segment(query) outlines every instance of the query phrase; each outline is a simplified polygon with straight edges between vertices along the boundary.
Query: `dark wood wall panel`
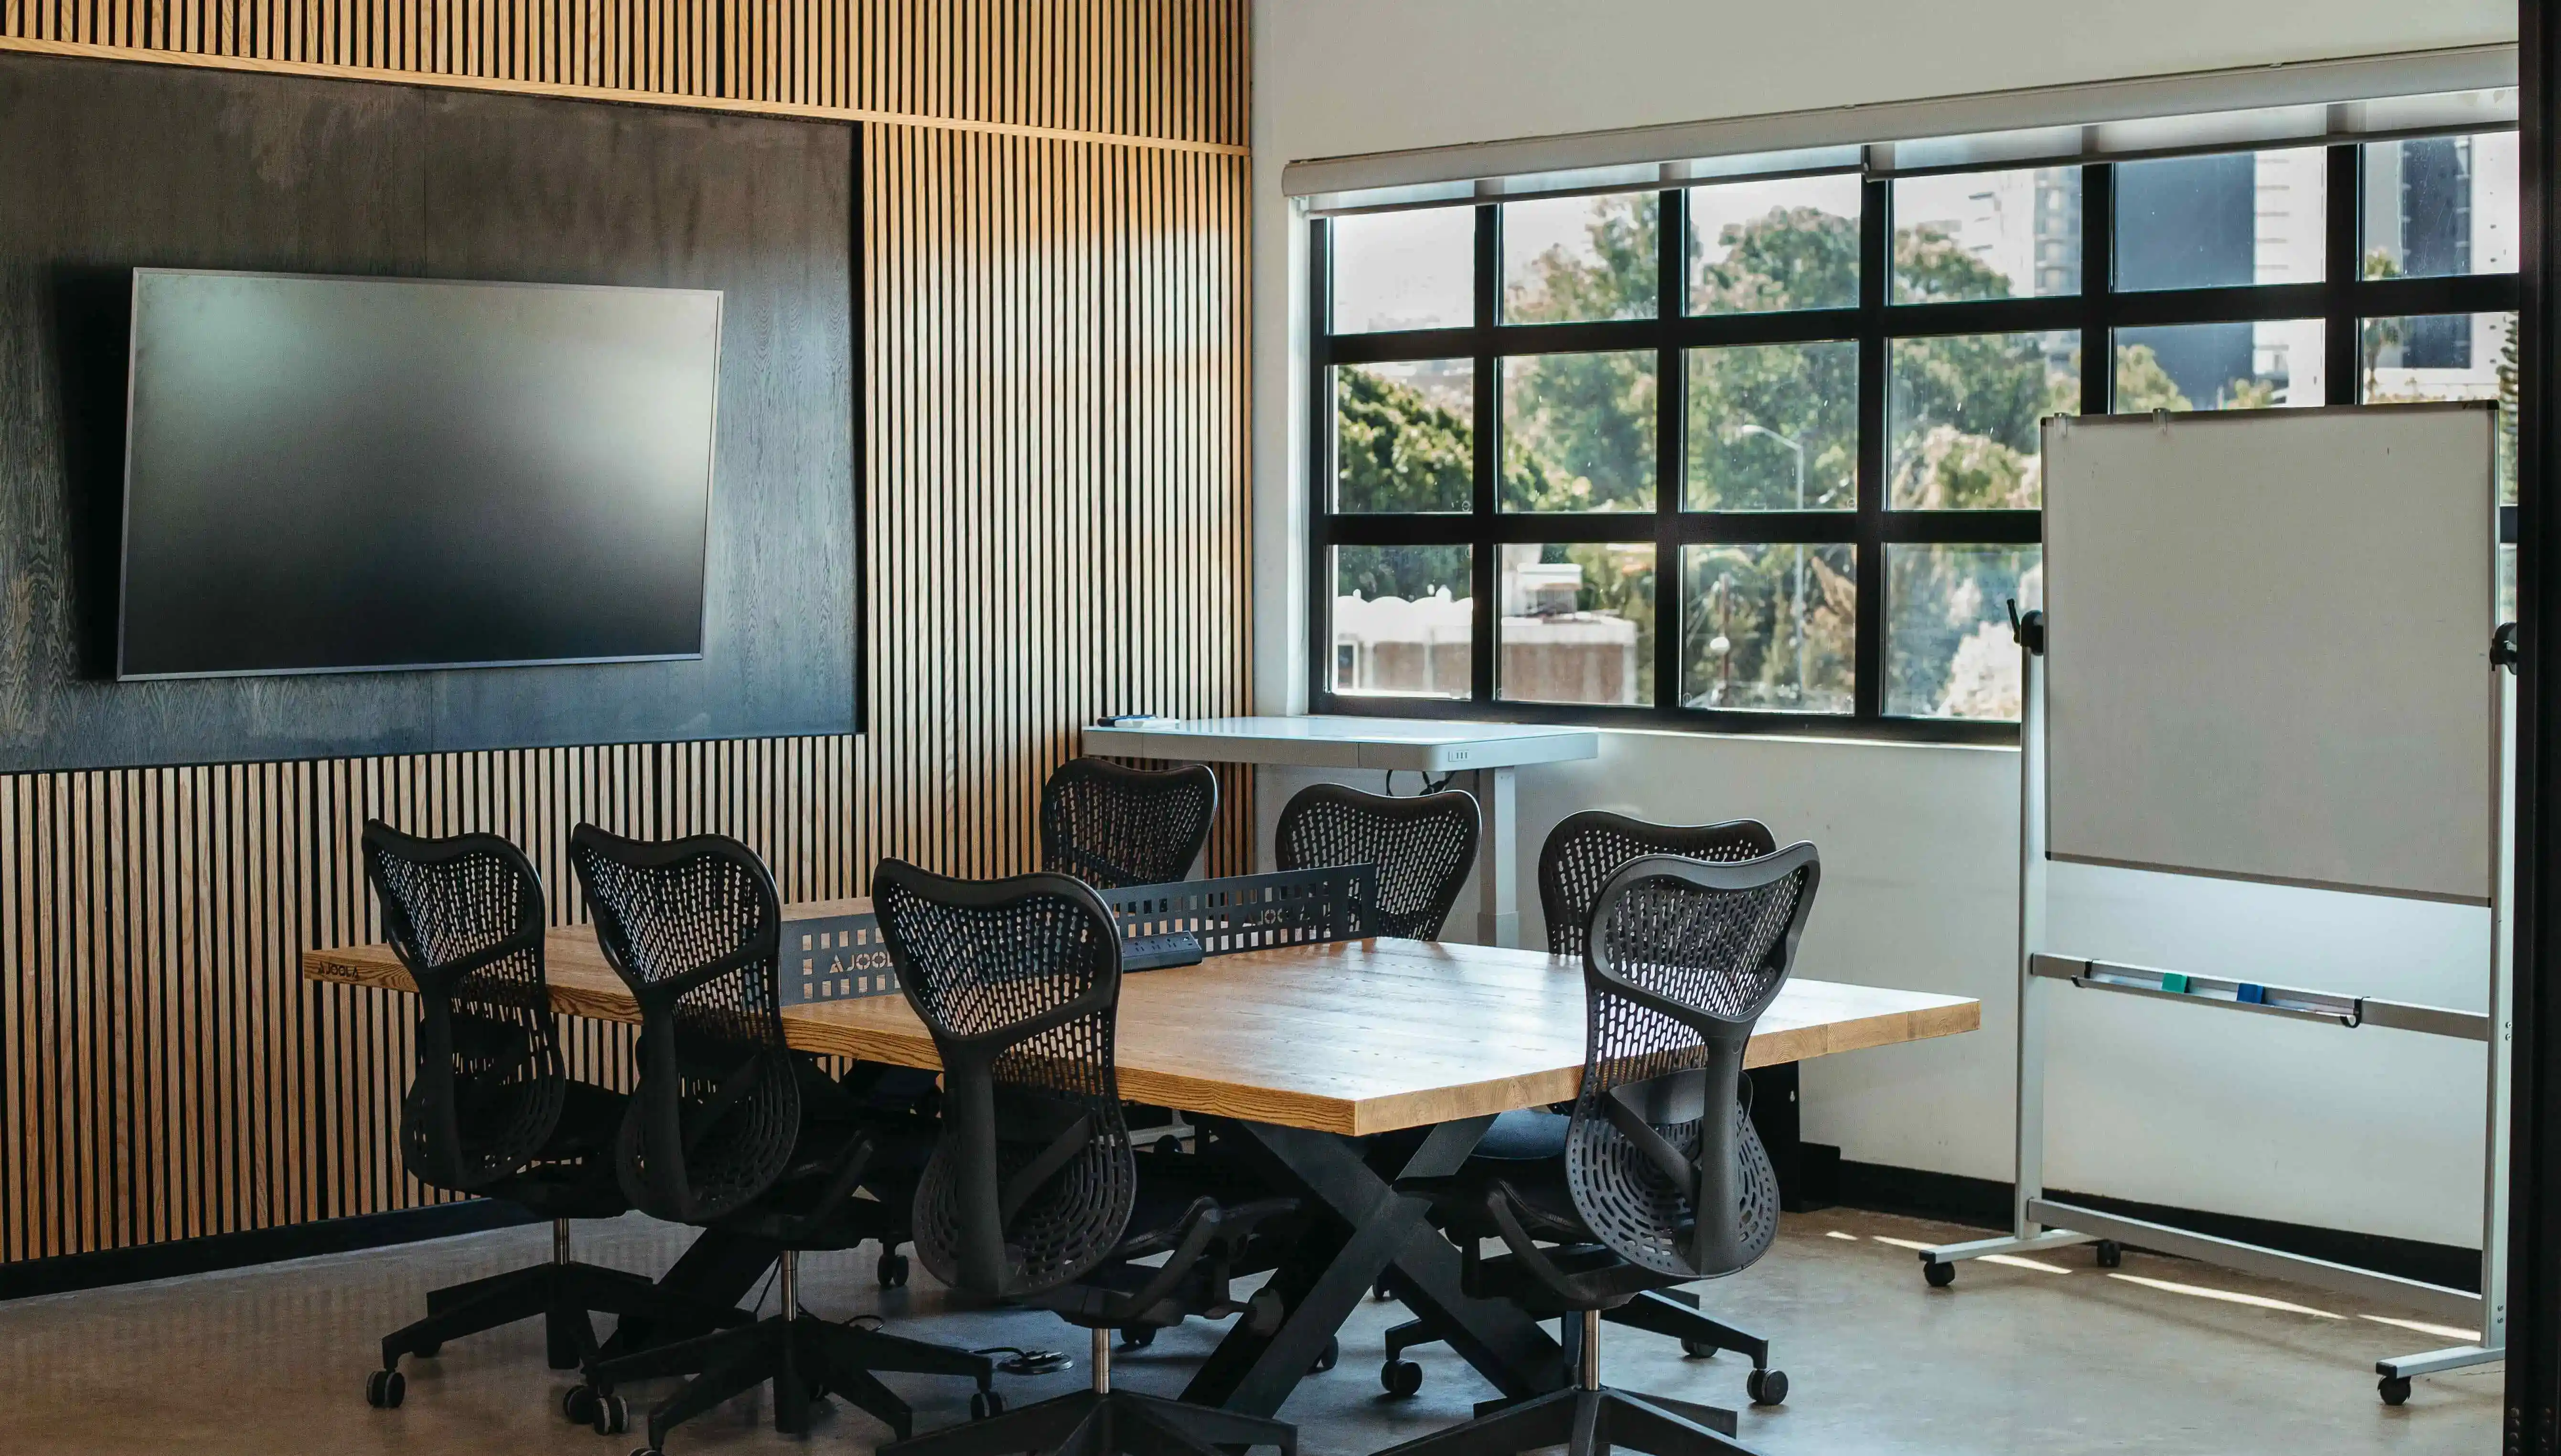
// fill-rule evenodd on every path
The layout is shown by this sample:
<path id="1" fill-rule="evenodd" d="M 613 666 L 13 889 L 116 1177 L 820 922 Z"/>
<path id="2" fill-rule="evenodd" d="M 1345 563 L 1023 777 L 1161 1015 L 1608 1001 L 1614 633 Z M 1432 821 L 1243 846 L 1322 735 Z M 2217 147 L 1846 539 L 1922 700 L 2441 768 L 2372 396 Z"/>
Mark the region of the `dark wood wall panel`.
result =
<path id="1" fill-rule="evenodd" d="M 1075 749 L 1075 728 L 1104 712 L 1238 713 L 1250 706 L 1245 19 L 1243 0 L 832 3 L 293 3 L 0 0 L 0 36 L 117 46 L 226 46 L 355 67 L 542 64 L 585 84 L 682 87 L 686 30 L 643 38 L 636 17 L 699 14 L 710 28 L 714 88 L 851 109 L 914 108 L 916 118 L 864 120 L 860 234 L 870 732 L 0 774 L 0 1260 L 11 1262 L 422 1206 L 437 1199 L 400 1172 L 393 1132 L 409 1054 L 407 1007 L 383 994 L 300 982 L 299 949 L 376 933 L 352 846 L 368 814 L 428 833 L 490 828 L 524 844 L 547 879 L 557 919 L 579 919 L 564 838 L 582 818 L 642 835 L 729 831 L 767 855 L 788 898 L 862 892 L 883 855 L 972 876 L 1028 869 L 1038 783 Z M 1252 861 L 1250 778 L 1230 774 L 1212 869 L 1240 872 Z M 628 1054 L 620 1033 L 575 1023 L 580 1066 L 610 1078 Z M 390 37 L 471 35 L 482 49 L 389 51 Z"/>

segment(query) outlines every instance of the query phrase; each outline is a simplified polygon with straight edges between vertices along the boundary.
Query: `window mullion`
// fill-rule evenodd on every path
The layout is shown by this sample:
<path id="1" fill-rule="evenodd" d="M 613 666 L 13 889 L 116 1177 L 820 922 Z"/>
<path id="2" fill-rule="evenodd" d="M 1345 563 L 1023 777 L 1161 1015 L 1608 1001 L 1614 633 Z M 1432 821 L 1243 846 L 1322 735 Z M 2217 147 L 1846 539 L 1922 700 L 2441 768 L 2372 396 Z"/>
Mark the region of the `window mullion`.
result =
<path id="1" fill-rule="evenodd" d="M 1860 218 L 1858 440 L 1856 474 L 1856 602 L 1853 662 L 1853 719 L 1878 721 L 1883 701 L 1886 568 L 1882 529 L 1886 490 L 1889 367 L 1886 310 L 1891 278 L 1891 181 L 1872 179 L 1864 184 Z"/>
<path id="2" fill-rule="evenodd" d="M 1471 628 L 1471 702 L 1481 706 L 1493 703 L 1497 668 L 1499 558 L 1495 522 L 1498 504 L 1501 439 L 1499 362 L 1494 353 L 1494 332 L 1498 323 L 1501 270 L 1499 207 L 1489 205 L 1477 208 L 1474 243 L 1473 403 L 1474 412 L 1471 588 L 1474 599 Z"/>
<path id="3" fill-rule="evenodd" d="M 2346 143 L 2327 148 L 2323 294 L 2325 405 L 2357 404 L 2361 395 L 2360 325 L 2355 312 L 2355 283 L 2362 271 L 2360 147 Z"/>
<path id="4" fill-rule="evenodd" d="M 1658 217 L 1658 345 L 1656 353 L 1656 493 L 1654 590 L 1654 703 L 1658 712 L 1673 713 L 1682 707 L 1681 654 L 1686 579 L 1679 542 L 1680 513 L 1687 497 L 1686 440 L 1687 388 L 1685 359 L 1676 322 L 1686 313 L 1687 193 L 1672 189 L 1661 194 Z"/>
<path id="5" fill-rule="evenodd" d="M 2085 167 L 2082 178 L 2082 311 L 2081 334 L 2082 371 L 2080 411 L 2086 415 L 2106 414 L 2112 407 L 2114 372 L 2113 309 L 2115 210 L 2115 168 L 2102 164 Z"/>

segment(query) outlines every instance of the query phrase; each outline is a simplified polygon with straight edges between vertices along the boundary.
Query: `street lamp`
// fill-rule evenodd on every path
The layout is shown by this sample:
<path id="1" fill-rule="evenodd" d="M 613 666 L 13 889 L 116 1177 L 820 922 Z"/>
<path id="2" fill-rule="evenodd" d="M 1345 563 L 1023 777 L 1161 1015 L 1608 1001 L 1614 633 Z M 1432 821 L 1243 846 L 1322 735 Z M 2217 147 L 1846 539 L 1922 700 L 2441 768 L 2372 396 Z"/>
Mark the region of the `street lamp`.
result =
<path id="1" fill-rule="evenodd" d="M 1806 701 L 1807 689 L 1806 639 L 1804 619 L 1805 603 L 1805 556 L 1803 544 L 1794 544 L 1794 581 L 1793 600 L 1797 690 L 1801 708 Z M 1725 435 L 1731 443 L 1753 435 L 1767 437 L 1791 451 L 1793 459 L 1795 509 L 1800 512 L 1805 509 L 1805 450 L 1800 441 L 1757 423 L 1744 423 L 1729 428 Z"/>

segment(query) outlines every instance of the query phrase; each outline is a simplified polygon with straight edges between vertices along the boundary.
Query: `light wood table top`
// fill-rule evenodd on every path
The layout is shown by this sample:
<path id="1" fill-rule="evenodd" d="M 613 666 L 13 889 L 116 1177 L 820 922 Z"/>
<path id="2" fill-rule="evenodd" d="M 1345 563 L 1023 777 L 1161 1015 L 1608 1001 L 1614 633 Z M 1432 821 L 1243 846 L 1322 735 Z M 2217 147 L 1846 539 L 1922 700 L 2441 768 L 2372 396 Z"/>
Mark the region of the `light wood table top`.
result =
<path id="1" fill-rule="evenodd" d="M 1585 1011 L 1580 962 L 1520 949 L 1381 938 L 1215 956 L 1199 965 L 1129 974 L 1122 984 L 1117 1035 L 1118 1086 L 1126 1098 L 1181 1110 L 1350 1135 L 1364 1135 L 1571 1099 L 1578 1088 L 1585 1052 Z M 1761 1020 L 1750 1045 L 1747 1064 L 1762 1065 L 1975 1031 L 1981 1004 L 1967 998 L 1794 978 Z M 939 1065 L 930 1037 L 901 995 L 793 1006 L 782 1013 L 788 1043 L 806 1052 L 926 1068 Z M 556 1009 L 568 1015 L 637 1022 L 637 1003 L 605 962 L 590 927 L 552 930 L 546 964 Z M 304 951 L 302 972 L 313 980 L 415 991 L 407 973 L 386 944 Z M 790 919 L 868 910 L 866 901 L 789 906 Z"/>

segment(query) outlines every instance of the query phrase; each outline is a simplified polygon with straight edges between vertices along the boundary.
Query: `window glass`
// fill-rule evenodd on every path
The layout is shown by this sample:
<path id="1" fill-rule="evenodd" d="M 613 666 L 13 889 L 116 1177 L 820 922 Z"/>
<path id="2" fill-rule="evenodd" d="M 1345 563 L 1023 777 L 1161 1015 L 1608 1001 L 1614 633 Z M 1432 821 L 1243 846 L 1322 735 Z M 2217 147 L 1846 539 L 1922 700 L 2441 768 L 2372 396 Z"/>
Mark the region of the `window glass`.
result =
<path id="1" fill-rule="evenodd" d="M 1655 547 L 1650 543 L 1578 543 L 1500 546 L 1498 697 L 1513 701 L 1614 705 L 1653 704 Z"/>
<path id="2" fill-rule="evenodd" d="M 1502 205 L 1503 320 L 1514 323 L 1546 323 L 1653 317 L 1656 313 L 1659 275 L 1658 195 L 1647 193 L 1543 200 Z"/>
<path id="3" fill-rule="evenodd" d="M 2081 172 L 2077 166 L 1895 179 L 1892 186 L 1894 272 L 1892 298 L 1898 304 L 2074 294 L 2081 290 Z"/>
<path id="4" fill-rule="evenodd" d="M 1473 506 L 1473 360 L 1459 359 L 1336 367 L 1334 374 L 1335 510 L 1345 513 L 1468 512 Z"/>
<path id="5" fill-rule="evenodd" d="M 1845 544 L 1716 545 L 1682 548 L 1683 628 L 1681 704 L 1693 708 L 1840 714 L 1852 713 L 1856 608 L 1855 547 Z"/>
<path id="6" fill-rule="evenodd" d="M 1475 210 L 1460 207 L 1338 218 L 1329 223 L 1333 333 L 1348 333 L 1466 326 L 1473 324 L 1472 287 Z"/>
<path id="7" fill-rule="evenodd" d="M 2326 155 L 2321 147 L 2224 154 L 2120 164 L 2116 171 L 2115 284 L 2128 291 L 2316 282 L 2324 277 Z"/>
<path id="8" fill-rule="evenodd" d="M 2500 504 L 2513 506 L 2517 502 L 2515 463 L 2518 365 L 2515 353 L 2515 314 L 2485 313 L 2368 318 L 2360 322 L 2360 402 L 2369 404 L 2493 400 L 2502 404 L 2497 468 Z"/>
<path id="9" fill-rule="evenodd" d="M 1333 614 L 1333 691 L 1345 695 L 1467 698 L 1471 692 L 1471 548 L 1463 545 L 1384 547 L 1346 546 L 1334 549 L 1335 597 Z"/>
<path id="10" fill-rule="evenodd" d="M 1515 357 L 1504 359 L 1501 392 L 1504 430 L 1499 498 L 1503 510 L 1544 512 L 1652 511 L 1655 507 L 1656 355 L 1649 350 Z"/>
<path id="11" fill-rule="evenodd" d="M 2443 137 L 2368 144 L 2362 147 L 2362 273 L 2367 278 L 2444 276 L 2515 271 L 2519 235 L 2517 134 L 2511 131 L 2461 137 Z"/>
<path id="12" fill-rule="evenodd" d="M 2115 330 L 2115 383 L 2113 407 L 2117 412 L 2321 406 L 2325 402 L 2323 322 L 2311 319 L 2163 326 Z"/>
<path id="13" fill-rule="evenodd" d="M 1691 510 L 1853 510 L 1856 506 L 1858 344 L 1847 341 L 1693 349 L 1686 357 L 1687 406 L 1685 508 Z"/>
<path id="14" fill-rule="evenodd" d="M 1890 348 L 1888 503 L 1895 509 L 2034 509 L 2040 505 L 2040 420 L 2047 414 L 2079 411 L 2079 336 L 2074 330 L 1897 339 Z"/>
<path id="15" fill-rule="evenodd" d="M 1862 181 L 1856 174 L 1835 175 L 1710 185 L 1691 189 L 1687 196 L 1689 240 L 1689 311 L 1698 314 L 1854 307 L 1858 304 L 1859 242 Z"/>
<path id="16" fill-rule="evenodd" d="M 2019 649 L 2011 637 L 2007 603 L 2014 598 L 2021 613 L 2042 603 L 2041 549 L 2034 546 L 1894 544 L 1887 548 L 1887 677 L 1883 705 L 1886 716 L 1899 717 L 2016 721 L 2022 700 Z"/>

